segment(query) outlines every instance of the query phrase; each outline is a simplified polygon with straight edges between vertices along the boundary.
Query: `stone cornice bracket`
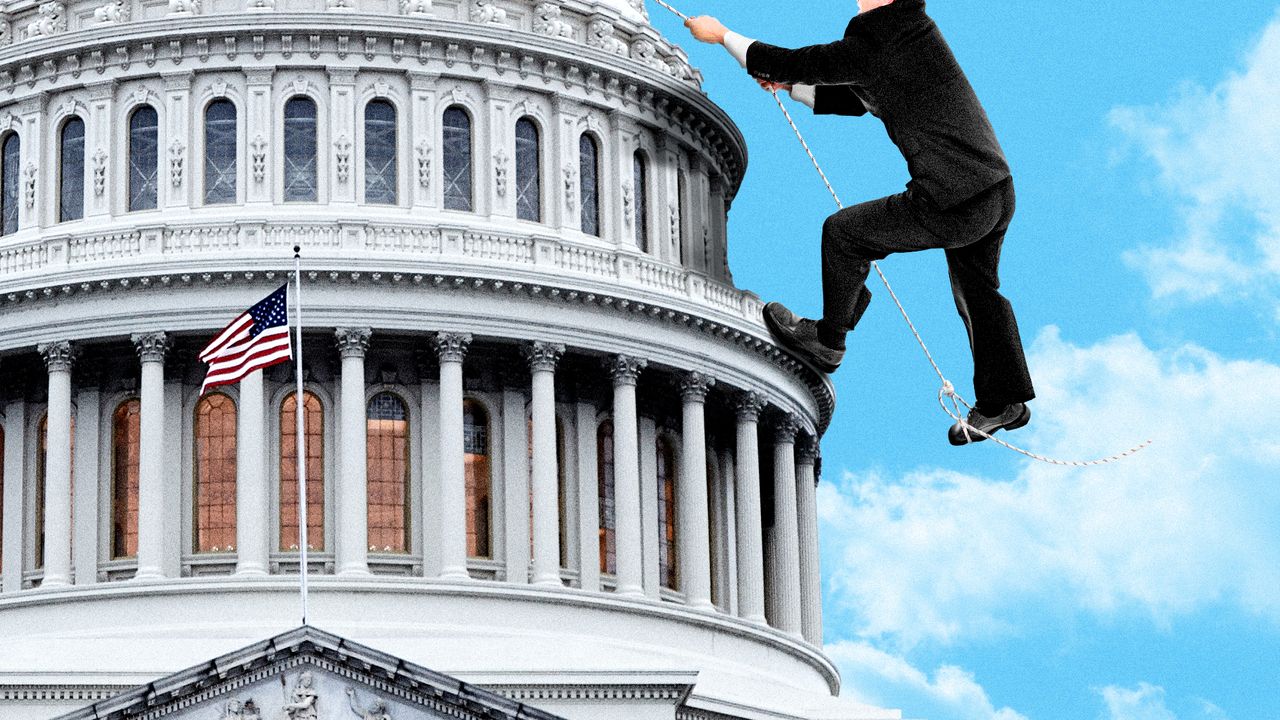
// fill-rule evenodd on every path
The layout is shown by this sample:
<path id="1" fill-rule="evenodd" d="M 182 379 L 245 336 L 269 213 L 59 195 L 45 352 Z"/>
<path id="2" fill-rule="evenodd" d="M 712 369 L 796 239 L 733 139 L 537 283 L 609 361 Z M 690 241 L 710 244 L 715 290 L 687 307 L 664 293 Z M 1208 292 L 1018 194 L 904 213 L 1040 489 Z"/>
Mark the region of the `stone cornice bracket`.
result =
<path id="1" fill-rule="evenodd" d="M 372 332 L 371 328 L 337 328 L 335 332 L 336 344 L 342 358 L 364 358 L 369 348 Z"/>
<path id="2" fill-rule="evenodd" d="M 716 383 L 715 378 L 696 371 L 687 374 L 680 382 L 680 390 L 682 399 L 689 401 L 704 402 L 710 390 Z"/>
<path id="3" fill-rule="evenodd" d="M 617 355 L 610 359 L 608 369 L 614 385 L 636 385 L 641 371 L 647 367 L 648 363 L 646 359 L 622 355 Z"/>
<path id="4" fill-rule="evenodd" d="M 775 421 L 773 429 L 774 433 L 775 441 L 779 443 L 795 443 L 797 436 L 802 425 L 799 418 L 795 414 L 788 413 L 781 416 Z"/>
<path id="5" fill-rule="evenodd" d="M 441 332 L 436 335 L 433 341 L 440 362 L 463 362 L 473 339 L 472 335 L 468 333 Z"/>
<path id="6" fill-rule="evenodd" d="M 566 351 L 566 347 L 562 344 L 543 342 L 530 342 L 522 348 L 524 356 L 528 362 L 531 372 L 554 372 Z"/>
<path id="7" fill-rule="evenodd" d="M 36 349 L 42 357 L 49 372 L 63 371 L 70 372 L 75 362 L 77 355 L 76 348 L 68 341 L 58 341 L 49 343 L 40 344 Z"/>
<path id="8" fill-rule="evenodd" d="M 739 420 L 757 421 L 766 404 L 763 395 L 754 391 L 742 391 L 735 399 L 735 410 Z"/>
<path id="9" fill-rule="evenodd" d="M 131 336 L 131 340 L 135 348 L 142 363 L 164 363 L 167 355 L 171 348 L 171 341 L 165 332 L 152 332 L 150 333 L 136 333 Z"/>

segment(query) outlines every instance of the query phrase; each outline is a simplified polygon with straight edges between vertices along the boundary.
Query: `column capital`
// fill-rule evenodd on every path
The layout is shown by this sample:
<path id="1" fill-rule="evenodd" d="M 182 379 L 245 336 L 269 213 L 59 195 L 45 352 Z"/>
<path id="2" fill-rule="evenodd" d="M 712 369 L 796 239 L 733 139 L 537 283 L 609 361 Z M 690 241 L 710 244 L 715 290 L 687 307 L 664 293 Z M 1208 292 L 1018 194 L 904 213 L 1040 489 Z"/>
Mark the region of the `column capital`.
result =
<path id="1" fill-rule="evenodd" d="M 811 435 L 807 435 L 797 443 L 796 452 L 797 462 L 801 464 L 810 465 L 816 465 L 817 461 L 820 456 L 820 445 L 818 440 Z"/>
<path id="2" fill-rule="evenodd" d="M 336 343 L 342 358 L 362 358 L 366 355 L 373 331 L 369 328 L 348 328 L 340 327 L 335 330 Z"/>
<path id="3" fill-rule="evenodd" d="M 164 363 L 172 345 L 169 337 L 163 332 L 151 332 L 149 333 L 136 333 L 131 336 L 131 340 L 135 347 L 140 359 L 144 363 Z"/>
<path id="4" fill-rule="evenodd" d="M 461 363 L 466 355 L 473 338 L 470 333 L 439 332 L 433 341 L 440 362 L 450 362 Z"/>
<path id="5" fill-rule="evenodd" d="M 42 357 L 49 372 L 61 371 L 70 372 L 77 357 L 76 349 L 70 341 L 57 341 L 38 345 L 37 350 Z"/>
<path id="6" fill-rule="evenodd" d="M 680 382 L 680 391 L 682 399 L 686 401 L 703 402 L 707 396 L 710 390 L 716 383 L 715 378 L 700 372 L 693 371 L 685 375 Z"/>
<path id="7" fill-rule="evenodd" d="M 646 359 L 623 355 L 616 355 L 609 360 L 608 369 L 615 386 L 624 385 L 635 385 L 642 370 L 646 368 L 648 363 Z"/>
<path id="8" fill-rule="evenodd" d="M 773 429 L 776 443 L 790 443 L 794 444 L 801 427 L 800 419 L 794 414 L 786 413 L 775 420 Z"/>
<path id="9" fill-rule="evenodd" d="M 534 341 L 523 346 L 522 351 L 525 358 L 528 362 L 531 372 L 554 372 L 566 351 L 566 347 L 562 344 Z"/>
<path id="10" fill-rule="evenodd" d="M 735 409 L 739 420 L 757 421 L 766 404 L 763 395 L 755 391 L 742 391 L 735 399 Z"/>

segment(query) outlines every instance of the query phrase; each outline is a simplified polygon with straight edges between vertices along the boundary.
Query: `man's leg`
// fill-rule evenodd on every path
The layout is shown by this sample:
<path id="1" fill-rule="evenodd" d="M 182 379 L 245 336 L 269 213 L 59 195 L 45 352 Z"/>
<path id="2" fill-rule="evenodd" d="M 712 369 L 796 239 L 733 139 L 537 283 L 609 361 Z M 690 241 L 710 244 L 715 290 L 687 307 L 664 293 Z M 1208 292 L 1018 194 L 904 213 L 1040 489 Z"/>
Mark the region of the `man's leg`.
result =
<path id="1" fill-rule="evenodd" d="M 974 383 L 978 411 L 989 417 L 999 413 L 1008 405 L 1024 402 L 1034 398 L 1034 390 L 1027 366 L 1017 324 L 1012 305 L 999 291 L 998 267 L 1002 243 L 1014 210 L 1013 188 L 1011 184 L 1001 191 L 1004 208 L 1003 217 L 991 231 L 975 243 L 946 250 L 953 293 L 958 311 L 967 328 L 974 361 Z"/>

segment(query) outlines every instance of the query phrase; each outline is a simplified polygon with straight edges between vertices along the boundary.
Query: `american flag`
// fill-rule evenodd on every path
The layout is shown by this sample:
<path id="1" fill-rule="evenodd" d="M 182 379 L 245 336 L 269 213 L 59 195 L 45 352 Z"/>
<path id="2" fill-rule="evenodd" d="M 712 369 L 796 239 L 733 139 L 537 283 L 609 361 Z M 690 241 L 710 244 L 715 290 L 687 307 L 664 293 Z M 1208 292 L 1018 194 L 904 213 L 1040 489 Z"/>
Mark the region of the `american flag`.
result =
<path id="1" fill-rule="evenodd" d="M 202 394 L 215 387 L 238 382 L 253 371 L 288 361 L 292 356 L 287 308 L 288 285 L 284 285 L 238 317 L 215 337 L 199 355 L 199 359 L 210 366 L 202 388 Z"/>

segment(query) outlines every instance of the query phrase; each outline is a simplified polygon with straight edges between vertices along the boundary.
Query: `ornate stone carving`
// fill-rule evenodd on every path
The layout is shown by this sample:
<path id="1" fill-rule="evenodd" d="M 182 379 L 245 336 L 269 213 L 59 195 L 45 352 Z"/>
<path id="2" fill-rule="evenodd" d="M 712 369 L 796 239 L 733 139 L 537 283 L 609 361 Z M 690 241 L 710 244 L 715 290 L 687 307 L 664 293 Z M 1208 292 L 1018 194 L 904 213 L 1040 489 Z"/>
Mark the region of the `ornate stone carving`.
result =
<path id="1" fill-rule="evenodd" d="M 252 699 L 242 702 L 237 699 L 228 700 L 223 709 L 223 715 L 217 720 L 261 720 L 261 713 Z"/>
<path id="2" fill-rule="evenodd" d="M 171 347 L 171 341 L 165 332 L 152 332 L 150 333 L 136 333 L 131 336 L 131 340 L 135 347 L 140 359 L 143 363 L 154 362 L 163 363 Z"/>
<path id="3" fill-rule="evenodd" d="M 737 415 L 740 420 L 757 421 L 765 405 L 765 399 L 760 393 L 753 391 L 744 391 L 735 398 L 735 410 Z"/>
<path id="4" fill-rule="evenodd" d="M 820 454 L 820 446 L 817 440 L 811 435 L 806 435 L 797 442 L 796 451 L 796 455 L 798 463 L 803 464 L 816 464 Z"/>
<path id="5" fill-rule="evenodd" d="M 29 162 L 24 172 L 24 186 L 25 204 L 28 209 L 33 208 L 35 203 L 38 172 L 37 167 L 34 163 Z"/>
<path id="6" fill-rule="evenodd" d="M 795 443 L 797 435 L 801 427 L 800 419 L 795 414 L 787 413 L 778 418 L 775 422 L 773 428 L 775 441 L 778 443 Z"/>
<path id="7" fill-rule="evenodd" d="M 181 187 L 183 183 L 185 152 L 186 148 L 183 142 L 179 139 L 175 139 L 169 148 L 169 165 L 171 185 L 176 189 Z"/>
<path id="8" fill-rule="evenodd" d="M 689 372 L 680 382 L 680 390 L 683 400 L 694 400 L 700 402 L 704 401 L 710 390 L 716 383 L 716 379 L 712 377 L 699 372 Z"/>
<path id="9" fill-rule="evenodd" d="M 587 44 L 613 54 L 626 55 L 627 47 L 625 43 L 615 36 L 615 27 L 610 21 L 601 18 L 592 21 L 588 26 L 587 39 Z"/>
<path id="10" fill-rule="evenodd" d="M 263 136 L 259 133 L 250 144 L 251 150 L 251 161 L 253 176 L 256 183 L 260 183 L 264 182 L 267 162 L 267 142 Z"/>
<path id="11" fill-rule="evenodd" d="M 575 169 L 570 165 L 563 168 L 563 178 L 565 202 L 566 209 L 571 213 L 576 211 L 576 201 L 580 188 L 578 187 Z"/>
<path id="12" fill-rule="evenodd" d="M 14 39 L 12 32 L 12 24 L 6 16 L 0 16 L 0 45 L 7 45 L 12 43 Z"/>
<path id="13" fill-rule="evenodd" d="M 331 11 L 348 11 L 352 9 L 352 5 L 350 0 L 327 0 L 327 9 Z"/>
<path id="14" fill-rule="evenodd" d="M 561 344 L 542 342 L 531 342 L 522 348 L 525 357 L 529 364 L 531 372 L 554 372 L 566 350 L 565 346 Z"/>
<path id="15" fill-rule="evenodd" d="M 560 7 L 557 3 L 543 2 L 537 5 L 534 10 L 533 32 L 548 36 L 570 38 L 574 35 L 572 25 L 562 19 L 562 12 Z"/>
<path id="16" fill-rule="evenodd" d="M 76 348 L 68 341 L 57 341 L 38 345 L 37 350 L 42 357 L 49 372 L 55 372 L 59 371 L 70 372 L 73 366 L 77 356 Z"/>
<path id="17" fill-rule="evenodd" d="M 94 9 L 94 20 L 99 24 L 119 24 L 125 22 L 129 19 L 129 8 L 123 0 L 114 0 L 98 7 Z"/>
<path id="18" fill-rule="evenodd" d="M 66 8 L 64 4 L 55 0 L 40 3 L 36 19 L 27 25 L 26 34 L 27 39 L 58 34 L 67 30 Z"/>
<path id="19" fill-rule="evenodd" d="M 688 81 L 693 79 L 693 69 L 687 62 L 680 58 L 674 55 L 667 58 L 665 62 L 665 67 L 668 73 L 678 79 Z"/>
<path id="20" fill-rule="evenodd" d="M 432 0 L 400 0 L 399 5 L 399 10 L 402 15 L 428 15 L 432 13 Z"/>
<path id="21" fill-rule="evenodd" d="M 499 197 L 505 197 L 507 192 L 510 159 L 503 148 L 499 148 L 494 155 L 495 187 L 496 192 Z"/>
<path id="22" fill-rule="evenodd" d="M 275 0 L 249 0 L 248 5 L 248 9 L 258 11 L 273 11 L 275 8 Z"/>
<path id="23" fill-rule="evenodd" d="M 629 5 L 643 16 L 647 20 L 650 18 L 644 0 L 628 0 Z"/>
<path id="24" fill-rule="evenodd" d="M 646 368 L 648 363 L 646 359 L 623 355 L 617 355 L 609 360 L 608 371 L 615 386 L 622 385 L 635 385 L 641 372 Z"/>
<path id="25" fill-rule="evenodd" d="M 680 237 L 680 214 L 677 204 L 671 203 L 669 206 L 670 234 L 673 244 L 679 241 Z"/>
<path id="26" fill-rule="evenodd" d="M 381 699 L 375 698 L 367 708 L 361 707 L 358 703 L 356 691 L 354 688 L 348 687 L 346 691 L 352 712 L 361 720 L 393 720 L 385 701 Z"/>
<path id="27" fill-rule="evenodd" d="M 472 340 L 472 335 L 467 333 L 441 332 L 437 334 L 433 341 L 440 362 L 454 362 L 459 363 L 464 360 Z"/>
<path id="28" fill-rule="evenodd" d="M 290 720 L 318 720 L 318 694 L 315 688 L 312 673 L 305 671 L 300 674 L 288 701 L 281 708 L 283 714 Z"/>
<path id="29" fill-rule="evenodd" d="M 350 174 L 352 142 L 345 133 L 337 138 L 334 143 L 335 153 L 335 163 L 338 182 L 344 184 L 348 181 Z"/>
<path id="30" fill-rule="evenodd" d="M 371 340 L 372 330 L 367 328 L 337 328 L 335 332 L 336 344 L 342 358 L 363 358 L 366 354 Z"/>
<path id="31" fill-rule="evenodd" d="M 626 184 L 622 186 L 623 213 L 623 217 L 626 227 L 631 228 L 634 223 L 634 216 L 635 192 L 633 184 Z"/>
<path id="32" fill-rule="evenodd" d="M 476 0 L 470 14 L 470 18 L 472 22 L 485 24 L 488 23 L 505 23 L 507 18 L 506 10 L 496 6 L 493 0 Z"/>
<path id="33" fill-rule="evenodd" d="M 419 186 L 425 190 L 429 190 L 431 185 L 432 151 L 432 146 L 428 140 L 421 140 L 416 147 L 416 158 L 417 174 Z"/>
<path id="34" fill-rule="evenodd" d="M 631 46 L 630 57 L 634 60 L 643 64 L 666 72 L 668 68 L 667 64 L 658 56 L 657 47 L 652 41 L 647 38 L 641 37 L 634 42 Z"/>
<path id="35" fill-rule="evenodd" d="M 105 191 L 106 175 L 108 155 L 104 149 L 99 148 L 93 156 L 93 164 L 92 168 L 93 182 L 93 188 L 95 197 L 102 197 Z"/>
<path id="36" fill-rule="evenodd" d="M 202 0 L 169 0 L 169 15 L 197 15 L 202 13 L 203 9 Z"/>

